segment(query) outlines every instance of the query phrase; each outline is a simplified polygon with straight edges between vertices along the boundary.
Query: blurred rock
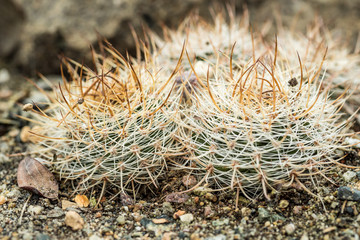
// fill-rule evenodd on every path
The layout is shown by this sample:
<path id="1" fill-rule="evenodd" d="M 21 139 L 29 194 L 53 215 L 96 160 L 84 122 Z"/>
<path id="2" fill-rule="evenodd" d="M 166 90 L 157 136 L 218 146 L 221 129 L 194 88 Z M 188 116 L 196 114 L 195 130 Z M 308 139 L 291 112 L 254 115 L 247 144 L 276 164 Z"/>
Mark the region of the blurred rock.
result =
<path id="1" fill-rule="evenodd" d="M 59 73 L 59 55 L 63 54 L 80 62 L 85 58 L 85 63 L 90 64 L 90 57 L 89 44 L 97 45 L 97 32 L 108 39 L 114 46 L 122 52 L 134 52 L 134 43 L 129 24 L 133 25 L 137 32 L 142 36 L 142 25 L 145 24 L 153 30 L 160 30 L 161 23 L 174 27 L 180 23 L 182 19 L 195 9 L 199 10 L 200 15 L 210 18 L 209 8 L 215 3 L 222 4 L 235 1 L 237 12 L 241 14 L 243 5 L 247 5 L 254 28 L 260 27 L 268 20 L 273 21 L 278 13 L 284 23 L 293 24 L 297 30 L 303 30 L 313 20 L 315 13 L 324 18 L 325 24 L 331 28 L 335 27 L 344 31 L 344 36 L 353 43 L 357 37 L 357 33 L 360 28 L 360 0 L 309 0 L 305 1 L 287 0 L 272 1 L 256 0 L 252 1 L 246 0 L 233 1 L 213 0 L 175 0 L 171 1 L 159 0 L 81 0 L 74 1 L 62 0 L 55 1 L 41 0 L 32 1 L 21 0 L 2 0 L 0 11 L 0 36 L 6 36 L 0 38 L 0 61 L 16 67 L 26 75 L 33 75 L 36 71 L 44 74 Z"/>
<path id="2" fill-rule="evenodd" d="M 56 1 L 40 0 L 35 1 L 19 0 L 5 0 L 5 8 L 3 2 L 0 14 L 3 20 L 0 24 L 0 35 L 8 37 L 0 39 L 0 58 L 6 57 L 21 70 L 33 73 L 37 71 L 45 74 L 58 73 L 59 65 L 59 53 L 80 61 L 84 58 L 90 60 L 89 45 L 97 43 L 98 39 L 97 32 L 102 36 L 108 39 L 115 47 L 123 52 L 127 49 L 131 51 L 134 47 L 134 41 L 128 25 L 132 24 L 138 33 L 142 34 L 142 27 L 144 23 L 152 29 L 160 29 L 161 24 L 175 26 L 195 8 L 208 12 L 211 3 L 206 0 L 175 0 L 171 1 L 161 0 L 79 0 L 75 1 L 61 0 Z M 18 46 L 12 56 L 7 55 L 18 42 Z M 215 2 L 223 2 L 219 0 L 211 0 Z M 239 0 L 239 4 L 244 2 Z"/>
<path id="3" fill-rule="evenodd" d="M 1 0 L 0 15 L 0 57 L 7 56 L 12 52 L 19 42 L 19 37 L 22 31 L 24 23 L 25 17 L 22 8 L 12 0 Z"/>

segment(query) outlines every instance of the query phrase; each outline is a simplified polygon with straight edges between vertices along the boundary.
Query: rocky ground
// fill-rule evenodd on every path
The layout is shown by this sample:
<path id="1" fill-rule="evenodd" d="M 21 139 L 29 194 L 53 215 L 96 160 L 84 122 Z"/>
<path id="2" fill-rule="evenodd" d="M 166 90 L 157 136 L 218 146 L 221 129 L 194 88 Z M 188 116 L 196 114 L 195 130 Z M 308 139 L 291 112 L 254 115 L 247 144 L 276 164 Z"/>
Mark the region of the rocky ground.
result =
<path id="1" fill-rule="evenodd" d="M 169 187 L 154 192 L 143 191 L 135 202 L 125 204 L 124 197 L 112 198 L 107 192 L 97 207 L 90 193 L 85 193 L 90 200 L 90 206 L 84 207 L 68 194 L 69 183 L 60 183 L 59 200 L 49 200 L 23 190 L 17 186 L 17 168 L 22 156 L 17 154 L 26 151 L 26 144 L 21 130 L 27 123 L 16 118 L 16 114 L 21 114 L 21 104 L 33 97 L 35 90 L 25 84 L 19 90 L 16 78 L 10 81 L 3 73 L 0 95 L 1 125 L 0 133 L 0 239 L 149 239 L 260 239 L 358 239 L 360 234 L 360 190 L 360 172 L 356 169 L 335 169 L 329 174 L 329 178 L 338 185 L 333 184 L 323 179 L 314 179 L 315 187 L 313 183 L 308 183 L 309 189 L 321 198 L 314 198 L 296 185 L 280 194 L 274 192 L 270 194 L 272 200 L 268 201 L 261 197 L 254 201 L 250 201 L 240 196 L 237 209 L 236 205 L 236 192 L 214 193 L 205 187 L 184 195 L 176 201 L 166 197 L 169 193 L 185 190 L 183 176 L 171 175 L 165 177 Z M 360 166 L 359 150 L 354 148 L 341 163 Z"/>

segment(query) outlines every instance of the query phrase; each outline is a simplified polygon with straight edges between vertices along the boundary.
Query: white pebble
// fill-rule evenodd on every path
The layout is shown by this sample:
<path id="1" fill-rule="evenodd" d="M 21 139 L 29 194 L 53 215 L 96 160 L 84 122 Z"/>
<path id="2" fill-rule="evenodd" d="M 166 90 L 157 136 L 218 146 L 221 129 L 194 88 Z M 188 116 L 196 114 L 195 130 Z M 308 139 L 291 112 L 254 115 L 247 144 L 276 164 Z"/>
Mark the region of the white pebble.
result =
<path id="1" fill-rule="evenodd" d="M 285 230 L 288 235 L 292 235 L 295 231 L 296 228 L 294 224 L 293 223 L 289 223 L 291 224 L 287 224 L 285 227 Z"/>
<path id="2" fill-rule="evenodd" d="M 181 216 L 180 215 L 180 220 L 183 222 L 188 223 L 192 222 L 194 219 L 193 215 L 190 213 L 186 214 L 185 214 Z"/>

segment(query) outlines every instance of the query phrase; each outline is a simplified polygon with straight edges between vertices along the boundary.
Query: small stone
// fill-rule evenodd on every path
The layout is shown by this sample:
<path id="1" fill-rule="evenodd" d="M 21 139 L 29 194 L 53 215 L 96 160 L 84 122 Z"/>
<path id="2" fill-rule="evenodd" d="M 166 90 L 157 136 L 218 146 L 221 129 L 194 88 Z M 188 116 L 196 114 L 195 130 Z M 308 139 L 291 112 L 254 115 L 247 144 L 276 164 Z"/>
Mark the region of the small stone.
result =
<path id="1" fill-rule="evenodd" d="M 287 207 L 288 207 L 289 203 L 287 200 L 281 200 L 279 204 L 279 208 L 283 209 Z"/>
<path id="2" fill-rule="evenodd" d="M 309 240 L 309 238 L 307 232 L 303 232 L 305 233 L 301 236 L 300 240 Z"/>
<path id="3" fill-rule="evenodd" d="M 294 206 L 293 208 L 293 212 L 296 216 L 297 215 L 301 214 L 303 207 L 304 206 Z"/>
<path id="4" fill-rule="evenodd" d="M 4 83 L 10 80 L 10 74 L 8 70 L 4 68 L 2 69 L 0 69 L 0 83 Z"/>
<path id="5" fill-rule="evenodd" d="M 217 200 L 217 198 L 214 194 L 210 193 L 206 193 L 205 195 L 205 199 L 210 200 L 208 201 L 216 202 Z"/>
<path id="6" fill-rule="evenodd" d="M 32 110 L 33 108 L 33 104 L 29 103 L 25 104 L 22 108 L 22 110 L 26 112 Z"/>
<path id="7" fill-rule="evenodd" d="M 33 235 L 31 233 L 27 232 L 26 232 L 22 235 L 22 239 L 25 240 L 32 240 L 33 239 Z"/>
<path id="8" fill-rule="evenodd" d="M 169 240 L 173 239 L 173 238 L 176 234 L 173 232 L 167 232 L 163 234 L 162 239 L 163 240 Z"/>
<path id="9" fill-rule="evenodd" d="M 201 240 L 201 239 L 198 233 L 192 233 L 190 236 L 190 240 Z"/>
<path id="10" fill-rule="evenodd" d="M 195 185 L 196 185 L 197 182 L 195 177 L 191 175 L 185 175 L 187 176 L 183 176 L 182 181 L 183 185 L 186 187 L 191 187 Z"/>
<path id="11" fill-rule="evenodd" d="M 6 196 L 8 198 L 12 199 L 16 199 L 20 197 L 21 196 L 21 192 L 16 188 L 14 188 L 14 189 L 7 193 Z"/>
<path id="12" fill-rule="evenodd" d="M 163 213 L 166 214 L 173 214 L 174 210 L 175 211 L 170 202 L 164 202 L 162 205 Z"/>
<path id="13" fill-rule="evenodd" d="M 358 180 L 360 180 L 360 171 L 357 171 L 356 174 Z"/>
<path id="14" fill-rule="evenodd" d="M 213 227 L 214 226 L 218 226 L 229 225 L 229 219 L 227 218 L 225 219 L 218 219 L 212 222 Z"/>
<path id="15" fill-rule="evenodd" d="M 73 202 L 66 200 L 62 200 L 61 202 L 62 208 L 63 210 L 67 210 L 65 209 L 72 207 L 72 208 L 76 208 L 79 206 L 74 202 Z"/>
<path id="16" fill-rule="evenodd" d="M 135 222 L 140 222 L 143 217 L 143 216 L 136 212 L 134 213 L 132 213 L 133 218 Z"/>
<path id="17" fill-rule="evenodd" d="M 194 189 L 193 192 L 195 195 L 199 196 L 203 196 L 209 192 L 211 192 L 212 189 L 205 187 L 198 187 Z"/>
<path id="18" fill-rule="evenodd" d="M 66 213 L 65 220 L 65 224 L 73 229 L 74 231 L 82 229 L 84 225 L 84 220 L 82 218 L 77 212 L 73 211 L 70 211 Z"/>
<path id="19" fill-rule="evenodd" d="M 59 208 L 57 207 L 53 209 L 48 212 L 47 217 L 52 218 L 58 218 L 63 216 L 64 214 L 64 212 Z"/>
<path id="20" fill-rule="evenodd" d="M 241 213 L 242 218 L 243 217 L 247 217 L 251 215 L 251 209 L 249 208 L 244 207 L 240 209 Z"/>
<path id="21" fill-rule="evenodd" d="M 95 234 L 94 234 L 90 236 L 89 239 L 90 240 L 102 240 L 104 239 Z"/>
<path id="22" fill-rule="evenodd" d="M 96 212 L 94 217 L 97 218 L 101 218 L 102 217 L 102 213 L 100 212 Z"/>
<path id="23" fill-rule="evenodd" d="M 206 240 L 226 240 L 227 238 L 225 235 L 221 234 L 219 235 L 218 235 L 211 237 L 206 238 Z"/>
<path id="24" fill-rule="evenodd" d="M 165 199 L 167 202 L 182 203 L 186 202 L 189 198 L 189 197 L 190 196 L 185 193 L 171 193 L 167 195 Z"/>
<path id="25" fill-rule="evenodd" d="M 189 223 L 193 221 L 194 219 L 193 215 L 190 213 L 186 214 L 185 214 L 181 216 L 180 217 L 180 221 L 185 223 Z"/>
<path id="26" fill-rule="evenodd" d="M 270 218 L 270 214 L 267 210 L 263 208 L 259 208 L 258 211 L 258 218 L 260 222 L 262 222 L 268 220 Z"/>
<path id="27" fill-rule="evenodd" d="M 353 180 L 353 178 L 355 178 L 357 174 L 355 172 L 351 171 L 348 171 L 344 173 L 343 176 L 344 180 L 347 182 L 349 182 Z"/>
<path id="28" fill-rule="evenodd" d="M 155 218 L 157 219 L 152 219 L 152 222 L 155 224 L 160 224 L 169 223 L 169 220 L 166 218 Z"/>
<path id="29" fill-rule="evenodd" d="M 135 205 L 133 204 L 135 203 L 133 198 L 130 197 L 127 193 L 123 192 L 121 193 L 120 194 L 120 199 L 123 206 Z"/>
<path id="30" fill-rule="evenodd" d="M 124 215 L 120 215 L 116 220 L 116 222 L 120 225 L 124 225 L 126 222 L 126 220 Z"/>
<path id="31" fill-rule="evenodd" d="M 210 218 L 214 215 L 214 211 L 212 210 L 211 206 L 206 206 L 204 209 L 204 215 L 206 218 Z"/>
<path id="32" fill-rule="evenodd" d="M 334 209 L 338 207 L 339 206 L 339 202 L 332 202 L 330 206 L 333 210 Z"/>
<path id="33" fill-rule="evenodd" d="M 359 201 L 360 201 L 360 191 L 353 188 L 351 188 L 346 186 L 342 186 L 338 188 L 338 199 L 344 200 Z"/>
<path id="34" fill-rule="evenodd" d="M 38 215 L 42 212 L 44 208 L 41 206 L 35 206 L 31 205 L 29 206 L 27 211 L 31 214 L 34 215 Z"/>
<path id="35" fill-rule="evenodd" d="M 39 240 L 50 240 L 51 239 L 49 235 L 45 234 L 41 234 L 41 233 L 35 236 L 37 237 L 34 239 Z"/>
<path id="36" fill-rule="evenodd" d="M 0 205 L 4 204 L 7 200 L 6 197 L 1 195 L 0 198 Z"/>
<path id="37" fill-rule="evenodd" d="M 285 230 L 288 235 L 292 235 L 294 233 L 296 228 L 294 224 L 292 223 L 290 223 L 285 226 Z"/>

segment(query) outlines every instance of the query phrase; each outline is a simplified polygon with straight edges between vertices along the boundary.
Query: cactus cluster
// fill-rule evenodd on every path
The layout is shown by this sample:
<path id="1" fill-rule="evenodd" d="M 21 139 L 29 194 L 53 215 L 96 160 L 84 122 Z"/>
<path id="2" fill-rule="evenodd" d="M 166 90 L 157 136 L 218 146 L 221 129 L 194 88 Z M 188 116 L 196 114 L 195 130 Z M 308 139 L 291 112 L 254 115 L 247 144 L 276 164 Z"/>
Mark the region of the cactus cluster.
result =
<path id="1" fill-rule="evenodd" d="M 144 43 L 137 40 L 138 58 L 132 58 L 122 55 L 107 42 L 102 46 L 107 54 L 93 52 L 95 68 L 90 68 L 71 60 L 63 59 L 70 77 L 54 88 L 55 96 L 47 94 L 49 101 L 46 110 L 36 109 L 33 122 L 36 126 L 32 132 L 40 140 L 30 146 L 36 158 L 50 165 L 60 178 L 78 181 L 75 190 L 84 191 L 96 185 L 107 183 L 124 191 L 135 186 L 159 186 L 159 180 L 170 170 L 195 176 L 199 186 L 206 183 L 215 189 L 237 189 L 250 198 L 261 192 L 268 198 L 267 190 L 289 185 L 295 182 L 304 187 L 303 182 L 317 175 L 326 176 L 326 172 L 336 166 L 335 150 L 343 147 L 342 141 L 349 122 L 340 120 L 340 108 L 346 97 L 330 99 L 329 81 L 340 76 L 348 78 L 338 59 L 325 57 L 328 51 L 331 57 L 338 51 L 332 43 L 327 50 L 324 42 L 317 42 L 321 35 L 318 28 L 313 38 L 299 37 L 283 29 L 274 41 L 264 41 L 262 34 L 255 34 L 250 30 L 246 14 L 241 20 L 230 15 L 229 23 L 223 15 L 217 15 L 212 25 L 202 21 L 197 17 L 190 17 L 175 31 L 164 28 L 164 38 L 150 32 Z M 358 62 L 347 55 L 347 59 L 355 66 Z"/>

